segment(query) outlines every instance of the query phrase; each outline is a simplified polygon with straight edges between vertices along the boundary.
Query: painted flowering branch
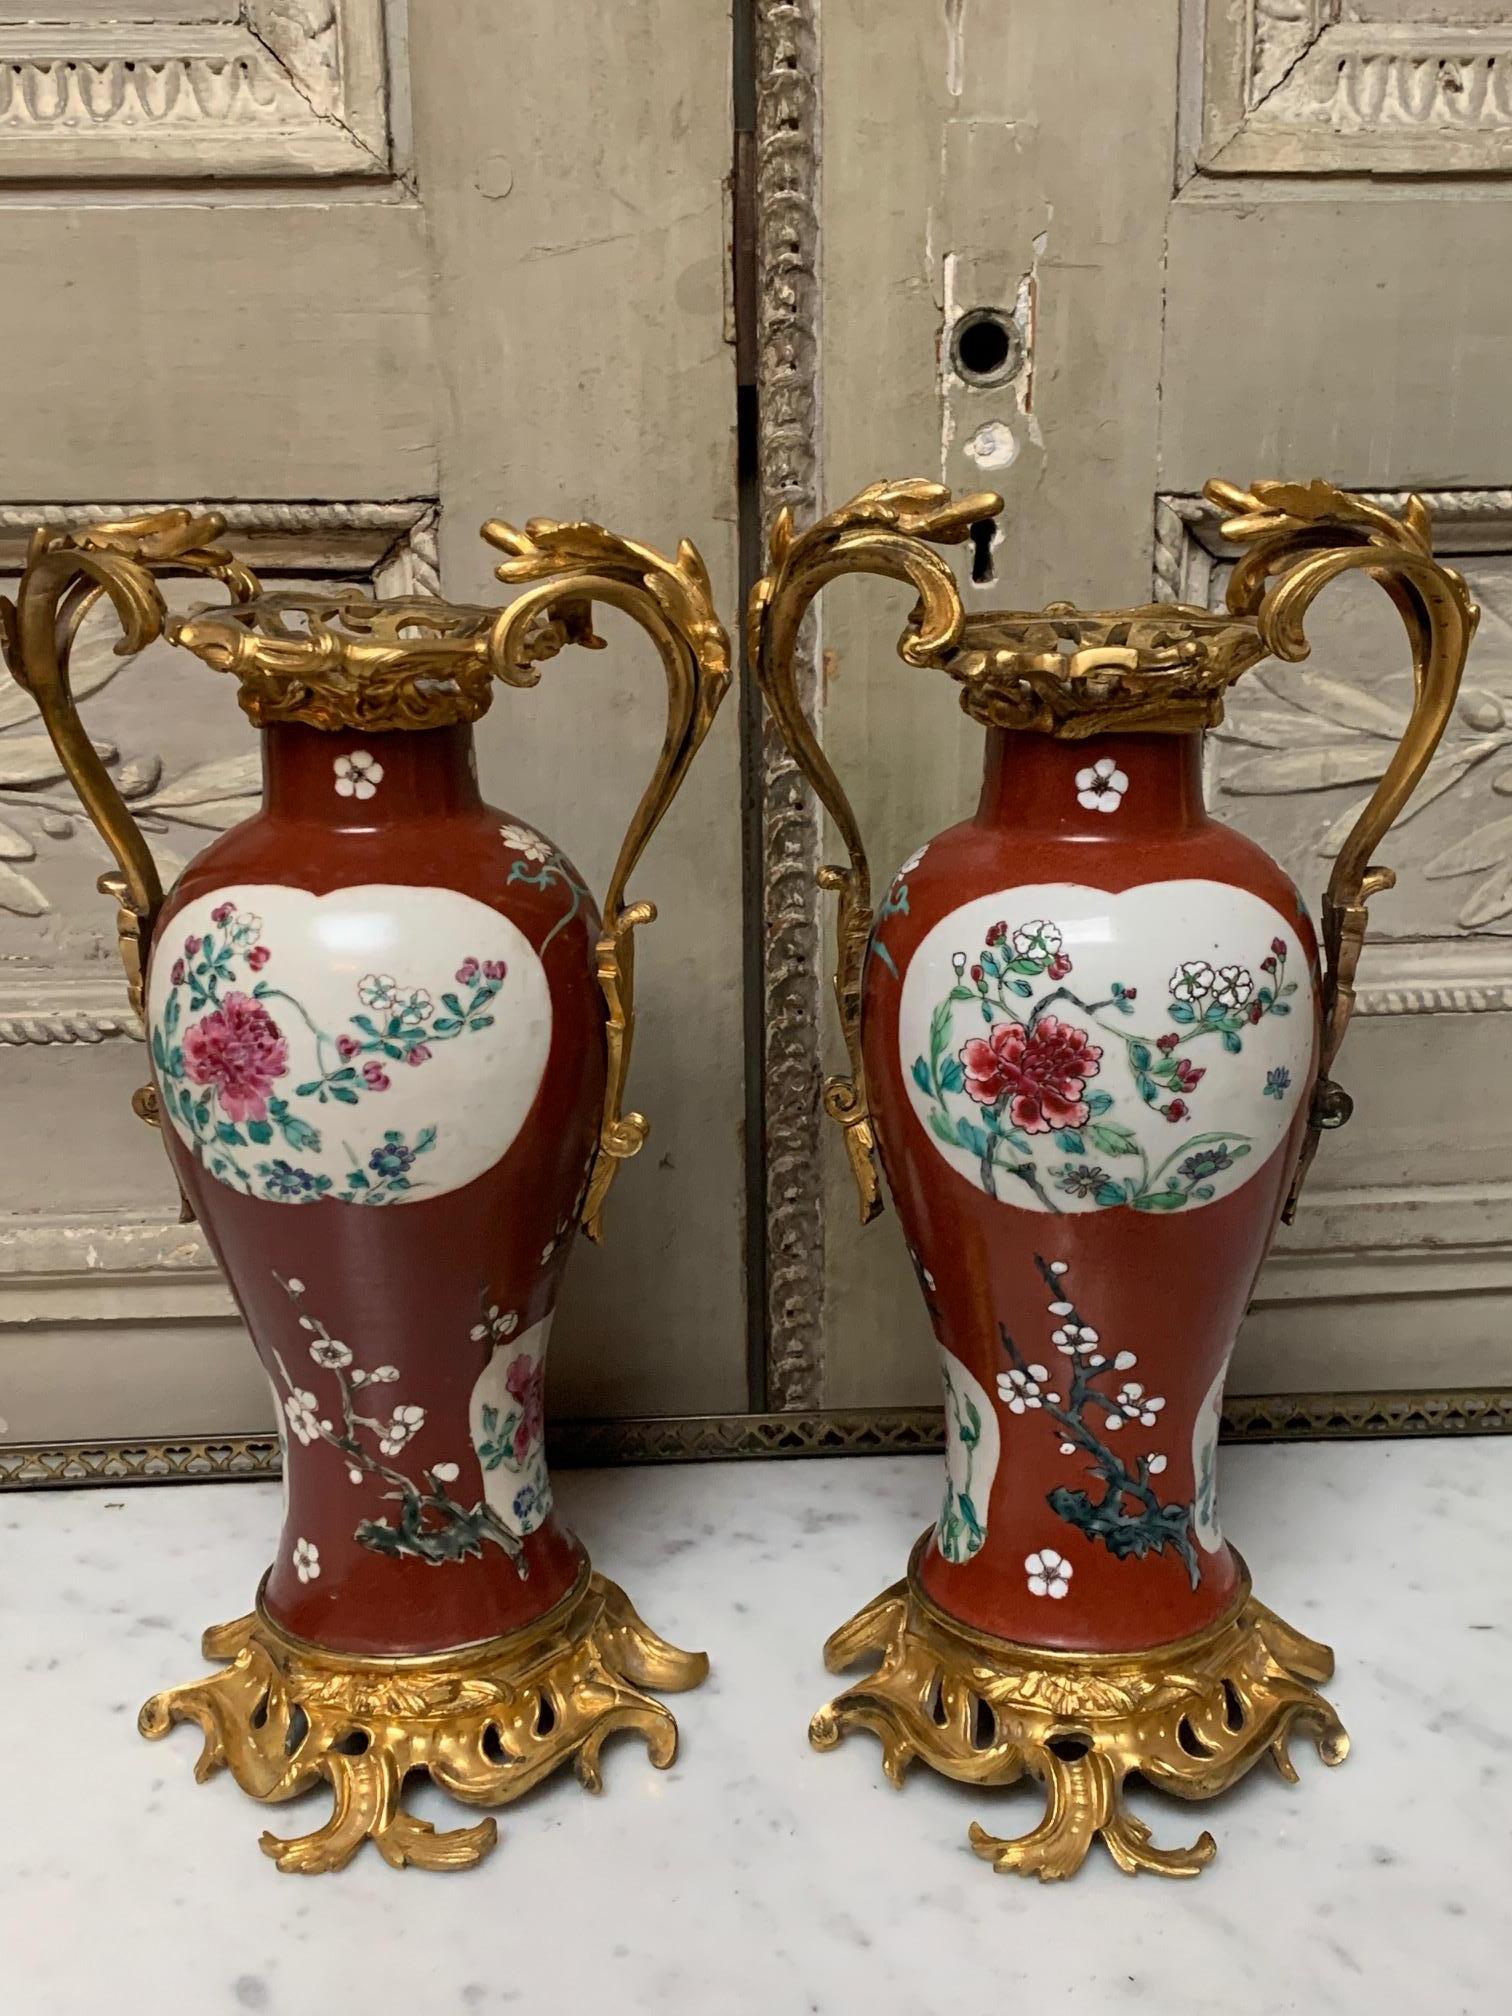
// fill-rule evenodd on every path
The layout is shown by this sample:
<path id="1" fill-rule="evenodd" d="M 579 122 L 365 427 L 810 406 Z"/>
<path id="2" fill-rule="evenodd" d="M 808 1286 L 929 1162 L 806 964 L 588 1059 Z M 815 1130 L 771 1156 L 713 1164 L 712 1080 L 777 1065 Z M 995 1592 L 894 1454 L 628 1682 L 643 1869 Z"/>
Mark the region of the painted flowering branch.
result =
<path id="1" fill-rule="evenodd" d="M 355 1365 L 352 1348 L 332 1335 L 318 1317 L 302 1310 L 298 1324 L 315 1338 L 308 1349 L 312 1362 L 335 1379 L 343 1424 L 339 1430 L 321 1415 L 315 1394 L 296 1385 L 278 1351 L 272 1354 L 288 1394 L 283 1404 L 290 1431 L 303 1446 L 318 1439 L 341 1453 L 353 1484 L 374 1476 L 390 1486 L 382 1498 L 400 1507 L 396 1524 L 383 1517 L 359 1521 L 354 1537 L 364 1546 L 387 1555 L 413 1555 L 433 1565 L 482 1555 L 484 1541 L 491 1541 L 510 1557 L 521 1580 L 529 1576 L 521 1542 L 484 1500 L 469 1509 L 453 1498 L 447 1488 L 460 1474 L 457 1463 L 440 1462 L 421 1472 L 423 1484 L 382 1459 L 399 1455 L 426 1424 L 426 1410 L 413 1404 L 395 1403 L 387 1420 L 359 1411 L 358 1392 L 398 1381 L 397 1368 L 383 1364 L 369 1371 Z M 274 1274 L 297 1308 L 302 1302 L 304 1283 Z M 367 1445 L 365 1437 L 377 1443 L 376 1455 Z"/>
<path id="2" fill-rule="evenodd" d="M 1099 1349 L 1099 1332 L 1085 1321 L 1067 1292 L 1066 1263 L 1036 1256 L 1035 1264 L 1052 1297 L 1049 1313 L 1057 1319 L 1051 1342 L 1067 1361 L 1068 1389 L 1064 1395 L 1050 1388 L 1050 1368 L 1027 1360 L 1003 1325 L 999 1332 L 1011 1369 L 998 1377 L 998 1393 L 1013 1414 L 1040 1410 L 1060 1429 L 1062 1454 L 1082 1453 L 1090 1459 L 1087 1471 L 1104 1485 L 1101 1496 L 1059 1485 L 1046 1498 L 1055 1513 L 1122 1559 L 1172 1551 L 1184 1562 L 1194 1589 L 1200 1578 L 1200 1564 L 1192 1537 L 1193 1505 L 1162 1501 L 1152 1481 L 1167 1468 L 1164 1454 L 1140 1455 L 1128 1464 L 1115 1453 L 1106 1438 L 1132 1422 L 1153 1428 L 1166 1404 L 1162 1397 L 1148 1395 L 1141 1383 L 1125 1378 L 1116 1392 L 1105 1390 L 1115 1378 L 1134 1369 L 1137 1355 L 1125 1350 L 1110 1358 Z M 1102 1415 L 1102 1431 L 1093 1425 L 1093 1416 Z"/>

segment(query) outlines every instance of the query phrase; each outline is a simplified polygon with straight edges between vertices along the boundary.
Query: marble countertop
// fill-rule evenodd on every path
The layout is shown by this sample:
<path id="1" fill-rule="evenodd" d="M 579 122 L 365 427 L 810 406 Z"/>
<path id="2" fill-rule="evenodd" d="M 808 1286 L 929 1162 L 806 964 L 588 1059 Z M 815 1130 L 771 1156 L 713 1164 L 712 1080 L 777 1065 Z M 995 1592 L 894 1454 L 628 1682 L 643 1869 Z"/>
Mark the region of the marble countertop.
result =
<path id="1" fill-rule="evenodd" d="M 177 2016 L 639 2012 L 956 2016 L 986 2009 L 1157 2011 L 1162 2016 L 1501 2011 L 1512 1966 L 1512 1710 L 1507 1556 L 1512 1440 L 1229 1448 L 1224 1455 L 1224 1513 L 1266 1601 L 1339 1654 L 1332 1690 L 1355 1747 L 1344 1767 L 1326 1772 L 1301 1740 L 1295 1788 L 1264 1767 L 1202 1813 L 1149 1795 L 1138 1804 L 1166 1843 L 1214 1831 L 1219 1859 L 1194 1883 L 1122 1877 L 1099 1847 L 1075 1881 L 1054 1887 L 996 1875 L 968 1850 L 968 1821 L 1028 1824 L 1033 1792 L 974 1793 L 917 1770 L 901 1795 L 882 1780 L 876 1743 L 862 1736 L 823 1756 L 806 1744 L 807 1717 L 833 1692 L 818 1656 L 826 1633 L 899 1572 L 939 1493 L 936 1458 L 848 1459 L 560 1474 L 562 1511 L 658 1630 L 713 1657 L 711 1683 L 673 1701 L 684 1739 L 673 1769 L 655 1773 L 633 1740 L 609 1746 L 601 1800 L 562 1775 L 502 1813 L 499 1850 L 465 1876 L 390 1871 L 369 1847 L 341 1874 L 309 1880 L 279 1874 L 257 1849 L 261 1827 L 307 1810 L 257 1808 L 226 1777 L 194 1785 L 195 1730 L 148 1746 L 133 1725 L 146 1694 L 201 1672 L 199 1630 L 247 1607 L 279 1519 L 277 1486 L 205 1485 L 8 1496 L 0 1505 L 0 1688 L 8 1750 L 0 1844 L 0 2006 L 17 2016 Z M 413 1803 L 440 1822 L 448 1804 L 428 1789 Z"/>

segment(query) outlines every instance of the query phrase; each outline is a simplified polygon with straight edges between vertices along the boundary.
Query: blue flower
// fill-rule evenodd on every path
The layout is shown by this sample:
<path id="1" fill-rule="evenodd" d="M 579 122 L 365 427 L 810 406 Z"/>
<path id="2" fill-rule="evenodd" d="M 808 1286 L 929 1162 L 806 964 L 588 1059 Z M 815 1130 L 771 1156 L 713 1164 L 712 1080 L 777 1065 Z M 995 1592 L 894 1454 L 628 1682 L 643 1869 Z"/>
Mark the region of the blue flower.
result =
<path id="1" fill-rule="evenodd" d="M 537 1493 L 534 1486 L 526 1485 L 515 1496 L 512 1509 L 515 1517 L 523 1524 L 534 1512 L 537 1506 Z"/>
<path id="2" fill-rule="evenodd" d="M 1283 1099 L 1291 1083 L 1290 1072 L 1282 1066 L 1268 1071 L 1264 1088 L 1264 1096 L 1272 1097 L 1279 1102 Z"/>
<path id="3" fill-rule="evenodd" d="M 293 1166 L 281 1158 L 269 1163 L 259 1163 L 257 1173 L 262 1180 L 267 1198 L 282 1201 L 305 1201 L 317 1197 L 330 1187 L 330 1179 Z"/>
<path id="4" fill-rule="evenodd" d="M 369 1167 L 382 1179 L 393 1179 L 406 1175 L 414 1163 L 416 1151 L 404 1144 L 402 1137 L 391 1132 L 385 1135 L 384 1142 L 369 1155 Z"/>

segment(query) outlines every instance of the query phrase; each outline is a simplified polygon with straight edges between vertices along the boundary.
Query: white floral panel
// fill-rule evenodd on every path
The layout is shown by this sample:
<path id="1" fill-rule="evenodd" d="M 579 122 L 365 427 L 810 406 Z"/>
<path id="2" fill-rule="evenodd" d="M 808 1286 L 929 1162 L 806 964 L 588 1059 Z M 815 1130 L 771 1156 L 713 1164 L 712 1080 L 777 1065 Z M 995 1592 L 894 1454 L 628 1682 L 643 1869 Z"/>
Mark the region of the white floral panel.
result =
<path id="1" fill-rule="evenodd" d="M 1216 1508 L 1216 1476 L 1223 1391 L 1228 1368 L 1226 1359 L 1198 1411 L 1193 1431 L 1192 1460 L 1194 1480 L 1193 1532 L 1200 1545 L 1210 1554 L 1219 1551 L 1224 1544 Z"/>
<path id="2" fill-rule="evenodd" d="M 281 1203 L 399 1204 L 461 1188 L 495 1164 L 516 1139 L 541 1085 L 550 1046 L 553 1014 L 545 971 L 533 947 L 513 922 L 468 896 L 434 887 L 372 884 L 320 896 L 281 885 L 235 886 L 195 899 L 171 920 L 154 951 L 148 984 L 147 1025 L 169 1124 L 216 1177 L 241 1193 Z"/>
<path id="3" fill-rule="evenodd" d="M 939 1356 L 945 1391 L 946 1461 L 947 1477 L 945 1495 L 936 1529 L 936 1545 L 944 1560 L 956 1566 L 972 1558 L 986 1541 L 990 1495 L 999 1462 L 1000 1436 L 997 1412 L 985 1389 L 955 1355 L 940 1347 Z"/>
<path id="4" fill-rule="evenodd" d="M 470 1434 L 483 1474 L 486 1501 L 509 1531 L 522 1538 L 543 1524 L 552 1508 L 552 1493 L 546 1462 L 544 1435 L 544 1395 L 545 1359 L 552 1319 L 551 1313 L 519 1336 L 498 1343 L 474 1388 L 470 1405 Z"/>
<path id="5" fill-rule="evenodd" d="M 1026 886 L 975 899 L 936 924 L 917 947 L 904 976 L 899 1023 L 900 1062 L 915 1112 L 942 1157 L 968 1180 L 1005 1203 L 1043 1212 L 1081 1213 L 1122 1206 L 1157 1212 L 1199 1208 L 1243 1185 L 1281 1143 L 1307 1093 L 1313 1034 L 1312 980 L 1296 933 L 1275 909 L 1251 893 L 1204 879 L 1157 882 L 1116 894 L 1076 884 Z"/>

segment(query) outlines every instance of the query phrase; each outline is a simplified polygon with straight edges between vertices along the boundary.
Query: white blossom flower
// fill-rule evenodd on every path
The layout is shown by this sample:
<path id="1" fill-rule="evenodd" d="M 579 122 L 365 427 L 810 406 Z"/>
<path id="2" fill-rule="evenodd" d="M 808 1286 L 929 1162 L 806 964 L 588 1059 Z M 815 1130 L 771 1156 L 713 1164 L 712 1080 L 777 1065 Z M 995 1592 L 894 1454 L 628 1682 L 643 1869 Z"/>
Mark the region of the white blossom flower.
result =
<path id="1" fill-rule="evenodd" d="M 363 1477 L 363 1473 L 361 1469 L 354 1467 L 349 1467 L 348 1472 L 349 1481 L 355 1484 L 361 1484 Z"/>
<path id="2" fill-rule="evenodd" d="M 318 1438 L 320 1426 L 316 1396 L 305 1389 L 291 1389 L 284 1403 L 285 1413 L 291 1429 L 302 1446 L 307 1446 Z"/>
<path id="3" fill-rule="evenodd" d="M 459 1475 L 459 1465 L 453 1462 L 441 1462 L 433 1465 L 431 1471 L 432 1476 L 441 1483 L 448 1483 L 455 1481 Z"/>
<path id="4" fill-rule="evenodd" d="M 1117 810 L 1129 786 L 1129 779 L 1113 759 L 1104 757 L 1094 764 L 1078 771 L 1075 778 L 1079 805 L 1110 815 Z"/>
<path id="5" fill-rule="evenodd" d="M 1060 1445 L 1060 1453 L 1064 1455 L 1074 1454 L 1076 1450 L 1076 1444 L 1069 1441 L 1062 1441 Z"/>
<path id="6" fill-rule="evenodd" d="M 1063 942 L 1062 933 L 1054 923 L 1046 920 L 1031 920 L 1013 932 L 1011 943 L 1017 956 L 1050 959 L 1062 950 Z"/>
<path id="7" fill-rule="evenodd" d="M 314 1333 L 316 1327 L 314 1320 L 306 1316 L 302 1316 L 298 1319 L 300 1328 Z"/>
<path id="8" fill-rule="evenodd" d="M 1048 1597 L 1058 1600 L 1066 1597 L 1074 1571 L 1072 1565 L 1054 1549 L 1044 1548 L 1026 1557 L 1024 1562 L 1030 1593 L 1038 1597 Z"/>
<path id="9" fill-rule="evenodd" d="M 301 1584 L 316 1580 L 321 1573 L 318 1546 L 302 1537 L 296 1541 L 291 1558 Z"/>
<path id="10" fill-rule="evenodd" d="M 1254 991 L 1253 975 L 1246 968 L 1236 965 L 1226 965 L 1219 968 L 1212 991 L 1213 1001 L 1224 1008 L 1235 1009 L 1246 1006 Z"/>
<path id="11" fill-rule="evenodd" d="M 1028 1409 L 1039 1409 L 1046 1398 L 1053 1404 L 1058 1404 L 1060 1398 L 1055 1392 L 1046 1393 L 1045 1384 L 1049 1376 L 1048 1370 L 1044 1365 L 1034 1364 L 1025 1369 L 1015 1368 L 1008 1373 L 999 1375 L 997 1383 L 999 1396 L 1014 1414 L 1022 1414 Z"/>
<path id="12" fill-rule="evenodd" d="M 398 985 L 392 975 L 372 973 L 363 977 L 358 986 L 358 995 L 363 1004 L 369 1008 L 387 1010 L 392 1009 L 397 999 Z"/>
<path id="13" fill-rule="evenodd" d="M 1150 1474 L 1155 1475 L 1162 1474 L 1167 1467 L 1167 1457 L 1163 1454 L 1156 1454 L 1148 1459 L 1148 1469 Z"/>
<path id="14" fill-rule="evenodd" d="M 352 1363 L 352 1352 L 342 1341 L 328 1337 L 319 1340 L 310 1346 L 310 1355 L 313 1361 L 325 1369 L 339 1369 Z"/>
<path id="15" fill-rule="evenodd" d="M 1117 1403 L 1127 1419 L 1140 1421 L 1146 1427 L 1154 1426 L 1158 1415 L 1165 1405 L 1165 1398 L 1146 1396 L 1142 1384 L 1130 1381 L 1125 1383 L 1117 1397 Z"/>
<path id="16" fill-rule="evenodd" d="M 518 824 L 504 822 L 499 829 L 501 838 L 510 850 L 522 855 L 526 860 L 537 863 L 545 863 L 550 857 L 552 851 L 549 844 L 532 829 Z"/>
<path id="17" fill-rule="evenodd" d="M 432 1014 L 434 1004 L 431 995 L 423 989 L 414 989 L 399 1008 L 399 1012 L 407 1021 L 421 1022 L 425 1020 Z"/>
<path id="18" fill-rule="evenodd" d="M 304 1293 L 304 1284 L 301 1280 L 291 1277 L 285 1285 L 290 1295 L 296 1298 Z"/>
<path id="19" fill-rule="evenodd" d="M 1099 1368 L 1107 1362 L 1103 1354 L 1093 1352 L 1088 1358 L 1087 1363 L 1090 1368 Z"/>
<path id="20" fill-rule="evenodd" d="M 1191 1004 L 1205 997 L 1212 987 L 1215 979 L 1213 968 L 1203 960 L 1181 962 L 1168 983 L 1168 992 L 1179 1001 Z"/>
<path id="21" fill-rule="evenodd" d="M 514 1311 L 501 1313 L 499 1305 L 489 1304 L 483 1320 L 471 1327 L 470 1336 L 473 1341 L 480 1341 L 491 1336 L 496 1341 L 511 1335 L 518 1325 L 518 1313 Z"/>
<path id="22" fill-rule="evenodd" d="M 1053 1274 L 1059 1276 L 1068 1271 L 1068 1263 L 1062 1260 L 1057 1260 L 1049 1263 L 1049 1271 Z"/>
<path id="23" fill-rule="evenodd" d="M 1074 1312 L 1074 1305 L 1068 1301 L 1058 1300 L 1047 1305 L 1049 1313 L 1059 1318 L 1071 1316 Z"/>
<path id="24" fill-rule="evenodd" d="M 1116 1370 L 1126 1370 L 1134 1366 L 1137 1362 L 1136 1354 L 1129 1351 L 1121 1351 L 1115 1357 L 1113 1361 Z"/>
<path id="25" fill-rule="evenodd" d="M 262 935 L 263 921 L 257 913 L 241 912 L 234 917 L 229 927 L 229 934 L 233 942 L 241 947 L 256 944 Z"/>
<path id="26" fill-rule="evenodd" d="M 1117 1432 L 1121 1430 L 1124 1424 L 1124 1416 L 1120 1414 L 1109 1414 L 1105 1419 L 1105 1429 L 1109 1432 Z"/>
<path id="27" fill-rule="evenodd" d="M 410 1404 L 395 1405 L 392 1418 L 380 1437 L 380 1449 L 383 1454 L 393 1456 L 401 1452 L 411 1438 L 418 1433 L 426 1418 L 425 1408 Z"/>
<path id="28" fill-rule="evenodd" d="M 394 1383 L 398 1381 L 399 1375 L 397 1368 L 391 1365 L 384 1364 L 374 1369 L 367 1377 L 370 1383 Z"/>
<path id="29" fill-rule="evenodd" d="M 366 750 L 356 750 L 347 755 L 340 755 L 334 758 L 335 790 L 338 796 L 363 800 L 373 798 L 384 774 L 382 765 Z"/>
<path id="30" fill-rule="evenodd" d="M 952 966 L 958 980 L 964 975 L 967 963 L 967 955 L 961 951 L 957 951 L 952 954 Z"/>

